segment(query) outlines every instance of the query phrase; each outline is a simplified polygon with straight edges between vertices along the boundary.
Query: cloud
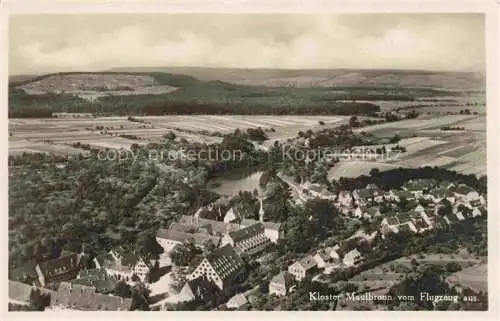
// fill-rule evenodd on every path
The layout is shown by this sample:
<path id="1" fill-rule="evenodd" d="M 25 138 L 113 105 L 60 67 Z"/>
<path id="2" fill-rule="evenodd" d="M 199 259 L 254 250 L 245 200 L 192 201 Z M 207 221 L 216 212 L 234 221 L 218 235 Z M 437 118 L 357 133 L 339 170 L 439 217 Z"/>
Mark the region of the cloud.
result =
<path id="1" fill-rule="evenodd" d="M 473 66 L 484 67 L 484 27 L 482 18 L 475 15 L 433 15 L 405 16 L 369 15 L 319 16 L 305 15 L 263 16 L 205 15 L 203 20 L 200 16 L 173 15 L 145 17 L 115 16 L 111 19 L 95 16 L 87 16 L 75 19 L 65 27 L 62 22 L 68 23 L 68 17 L 52 18 L 43 17 L 35 18 L 19 17 L 11 21 L 9 48 L 11 73 L 22 72 L 80 70 L 101 70 L 113 67 L 168 66 L 200 66 L 256 68 L 393 68 L 459 70 Z"/>

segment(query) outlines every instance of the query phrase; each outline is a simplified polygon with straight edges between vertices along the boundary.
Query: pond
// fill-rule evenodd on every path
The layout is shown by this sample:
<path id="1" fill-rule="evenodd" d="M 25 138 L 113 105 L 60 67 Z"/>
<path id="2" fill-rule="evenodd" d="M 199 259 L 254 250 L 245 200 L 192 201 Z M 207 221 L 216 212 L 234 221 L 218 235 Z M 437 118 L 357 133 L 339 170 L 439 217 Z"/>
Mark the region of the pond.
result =
<path id="1" fill-rule="evenodd" d="M 239 191 L 247 191 L 252 192 L 256 189 L 259 190 L 259 183 L 261 175 L 265 172 L 265 168 L 261 167 L 247 167 L 249 168 L 236 169 L 225 172 L 215 177 L 208 182 L 208 189 L 221 195 L 233 196 L 237 195 Z"/>

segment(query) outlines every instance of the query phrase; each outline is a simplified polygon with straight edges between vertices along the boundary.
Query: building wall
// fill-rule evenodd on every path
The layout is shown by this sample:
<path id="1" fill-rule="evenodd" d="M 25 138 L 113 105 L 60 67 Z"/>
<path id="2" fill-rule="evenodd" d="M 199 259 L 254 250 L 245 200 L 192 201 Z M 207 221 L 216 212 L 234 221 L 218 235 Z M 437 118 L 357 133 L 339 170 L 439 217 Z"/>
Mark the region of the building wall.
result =
<path id="1" fill-rule="evenodd" d="M 274 243 L 278 243 L 277 242 L 280 236 L 280 234 L 279 230 L 271 229 L 265 229 L 265 236 L 269 239 Z"/>
<path id="2" fill-rule="evenodd" d="M 284 285 L 276 283 L 270 283 L 269 286 L 269 292 L 270 294 L 274 294 L 278 296 L 286 296 L 287 293 L 286 288 Z"/>
<path id="3" fill-rule="evenodd" d="M 144 282 L 147 276 L 150 271 L 149 267 L 147 266 L 143 260 L 141 260 L 135 265 L 134 269 L 134 273 Z"/>
<path id="4" fill-rule="evenodd" d="M 219 288 L 219 289 L 223 290 L 224 286 L 223 282 L 211 265 L 208 261 L 207 259 L 204 259 L 198 266 L 188 277 L 189 280 L 193 280 L 203 275 L 204 275 L 208 278 L 206 279 L 213 281 Z"/>

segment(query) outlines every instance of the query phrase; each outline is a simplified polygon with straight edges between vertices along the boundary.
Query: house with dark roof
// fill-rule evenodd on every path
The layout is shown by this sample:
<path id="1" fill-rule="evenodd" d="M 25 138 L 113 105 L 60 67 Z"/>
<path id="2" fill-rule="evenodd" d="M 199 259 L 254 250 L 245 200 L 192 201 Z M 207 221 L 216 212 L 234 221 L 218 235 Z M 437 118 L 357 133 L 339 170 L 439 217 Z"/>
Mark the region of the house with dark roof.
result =
<path id="1" fill-rule="evenodd" d="M 51 298 L 51 302 L 49 310 L 53 311 L 68 310 L 91 311 L 126 311 L 130 310 L 132 303 L 132 299 L 98 293 L 96 292 L 95 288 L 83 285 L 68 283 L 70 282 L 61 282 L 58 289 Z"/>
<path id="2" fill-rule="evenodd" d="M 221 290 L 213 281 L 208 279 L 204 274 L 194 279 L 187 281 L 179 293 L 178 297 L 181 298 L 181 302 L 199 301 L 203 302 L 207 302 L 215 299 L 215 298 Z"/>
<path id="3" fill-rule="evenodd" d="M 225 235 L 222 239 L 221 244 L 224 245 L 229 244 L 235 248 L 236 252 L 240 255 L 245 255 L 252 256 L 258 254 L 264 250 L 272 241 L 265 235 L 265 229 L 264 224 L 259 222 L 244 228 L 229 233 Z"/>
<path id="4" fill-rule="evenodd" d="M 281 223 L 277 223 L 268 221 L 263 221 L 261 222 L 257 220 L 251 219 L 243 219 L 240 224 L 240 227 L 243 228 L 248 227 L 255 224 L 260 223 L 264 225 L 264 232 L 265 236 L 271 240 L 271 242 L 276 243 L 279 239 L 283 238 L 283 231 L 281 227 Z"/>
<path id="5" fill-rule="evenodd" d="M 204 257 L 194 270 L 188 277 L 189 280 L 193 280 L 203 275 L 207 277 L 207 279 L 213 281 L 221 291 L 222 290 L 233 287 L 237 281 L 241 276 L 245 269 L 245 263 L 230 244 L 225 245 L 216 249 L 211 253 Z"/>
<path id="6" fill-rule="evenodd" d="M 360 205 L 364 205 L 369 202 L 374 200 L 374 196 L 371 191 L 372 190 L 366 189 L 355 189 L 352 194 L 356 204 Z"/>
<path id="7" fill-rule="evenodd" d="M 285 296 L 289 293 L 292 292 L 296 285 L 295 280 L 293 275 L 286 271 L 282 271 L 272 278 L 269 283 L 269 294 L 271 295 L 273 294 L 277 296 Z"/>
<path id="8" fill-rule="evenodd" d="M 61 255 L 59 258 L 39 263 L 35 268 L 40 285 L 44 287 L 48 285 L 48 284 L 75 279 L 81 269 L 87 265 L 88 256 L 84 254 L 78 254 L 72 253 L 68 255 Z"/>
<path id="9" fill-rule="evenodd" d="M 97 293 L 109 293 L 113 292 L 118 282 L 118 278 L 109 275 L 104 267 L 103 268 L 95 269 L 84 270 L 80 272 L 76 279 L 71 281 L 71 283 L 83 285 L 90 286 L 95 288 Z"/>
<path id="10" fill-rule="evenodd" d="M 232 222 L 238 222 L 247 217 L 254 217 L 255 213 L 250 205 L 243 202 L 238 202 L 228 210 L 224 216 L 223 222 L 227 223 Z"/>
<path id="11" fill-rule="evenodd" d="M 317 264 L 313 257 L 310 255 L 307 256 L 302 258 L 297 261 L 288 267 L 288 272 L 295 277 L 295 280 L 299 281 L 303 280 L 306 276 L 308 276 L 312 275 L 317 268 Z"/>

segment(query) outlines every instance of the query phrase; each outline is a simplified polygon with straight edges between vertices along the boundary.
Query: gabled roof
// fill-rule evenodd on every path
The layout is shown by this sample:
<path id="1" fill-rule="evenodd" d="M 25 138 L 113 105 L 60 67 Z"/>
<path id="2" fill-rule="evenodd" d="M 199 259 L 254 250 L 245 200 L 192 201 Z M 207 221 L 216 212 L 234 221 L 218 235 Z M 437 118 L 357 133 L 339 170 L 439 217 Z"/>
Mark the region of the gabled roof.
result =
<path id="1" fill-rule="evenodd" d="M 219 291 L 216 285 L 204 275 L 192 280 L 188 280 L 185 285 L 186 288 L 188 286 L 196 300 L 205 301 L 208 297 L 213 296 L 214 293 Z"/>
<path id="2" fill-rule="evenodd" d="M 39 267 L 41 272 L 46 279 L 56 278 L 63 275 L 68 274 L 72 274 L 76 275 L 80 269 L 79 263 L 80 261 L 79 255 L 72 253 L 74 254 L 59 257 L 59 258 L 39 263 Z"/>
<path id="3" fill-rule="evenodd" d="M 295 263 L 298 263 L 304 270 L 308 270 L 316 266 L 317 264 L 311 255 L 309 255 L 307 256 L 302 258 Z"/>
<path id="4" fill-rule="evenodd" d="M 448 190 L 445 188 L 441 187 L 439 188 L 434 188 L 429 191 L 429 194 L 433 195 L 435 197 L 445 197 Z"/>
<path id="5" fill-rule="evenodd" d="M 233 223 L 226 223 L 224 222 L 201 218 L 196 219 L 194 216 L 183 215 L 179 221 L 179 223 L 187 225 L 198 226 L 202 226 L 210 223 L 213 233 L 225 234 L 228 230 L 231 231 L 238 230 L 240 225 Z"/>
<path id="6" fill-rule="evenodd" d="M 415 221 L 415 227 L 418 229 L 425 229 L 429 227 L 429 225 L 424 221 L 426 220 L 420 219 L 419 219 Z"/>
<path id="7" fill-rule="evenodd" d="M 401 225 L 398 227 L 399 231 L 408 232 L 412 232 L 412 230 L 409 225 L 410 224 L 404 224 L 402 225 Z"/>
<path id="8" fill-rule="evenodd" d="M 30 297 L 33 290 L 33 287 L 27 284 L 15 281 L 13 281 L 9 280 L 8 285 L 8 293 L 9 299 L 22 302 L 28 302 L 30 301 Z"/>
<path id="9" fill-rule="evenodd" d="M 243 241 L 253 237 L 260 234 L 264 234 L 265 228 L 263 224 L 259 222 L 236 231 L 232 232 L 229 233 L 229 235 L 235 243 Z"/>
<path id="10" fill-rule="evenodd" d="M 244 267 L 244 262 L 231 245 L 227 243 L 227 245 L 216 249 L 206 257 L 207 260 L 222 280 L 231 279 L 236 276 L 241 272 Z"/>
<path id="11" fill-rule="evenodd" d="M 220 242 L 221 237 L 217 236 L 213 236 L 205 233 L 185 233 L 180 231 L 172 230 L 159 230 L 156 237 L 174 241 L 183 242 L 193 239 L 195 245 L 203 245 L 206 241 L 211 241 L 217 246 Z"/>
<path id="12" fill-rule="evenodd" d="M 454 187 L 454 192 L 461 195 L 465 195 L 471 192 L 475 192 L 475 190 L 470 187 L 466 185 L 461 185 L 455 188 Z"/>
<path id="13" fill-rule="evenodd" d="M 172 230 L 176 231 L 189 233 L 193 233 L 196 231 L 196 227 L 192 225 L 185 224 L 174 222 L 169 226 L 168 230 Z"/>
<path id="14" fill-rule="evenodd" d="M 270 221 L 266 222 L 267 221 L 263 222 L 262 223 L 264 225 L 265 229 L 278 230 L 280 229 L 281 223 L 269 222 Z M 258 223 L 260 223 L 258 220 L 250 219 L 244 219 L 241 221 L 241 225 L 244 226 L 249 226 Z"/>
<path id="15" fill-rule="evenodd" d="M 51 306 L 63 306 L 74 310 L 91 311 L 106 311 L 129 310 L 133 301 L 128 298 L 125 299 L 120 297 L 96 293 L 94 287 L 84 286 L 85 285 L 72 284 L 68 282 L 61 282 L 57 292 L 55 292 L 51 299 Z"/>
<path id="16" fill-rule="evenodd" d="M 361 254 L 358 250 L 359 249 L 355 248 L 353 249 L 344 255 L 344 259 L 347 258 L 353 258 L 353 259 L 362 255 Z"/>
<path id="17" fill-rule="evenodd" d="M 288 288 L 293 284 L 294 280 L 294 278 L 289 272 L 285 271 L 281 271 L 280 273 L 276 275 L 271 279 L 270 283 L 273 283 L 283 285 L 287 288 Z"/>
<path id="18" fill-rule="evenodd" d="M 318 250 L 315 256 L 317 255 L 318 256 L 324 261 L 328 261 L 332 259 L 331 258 L 329 254 L 324 250 Z"/>

